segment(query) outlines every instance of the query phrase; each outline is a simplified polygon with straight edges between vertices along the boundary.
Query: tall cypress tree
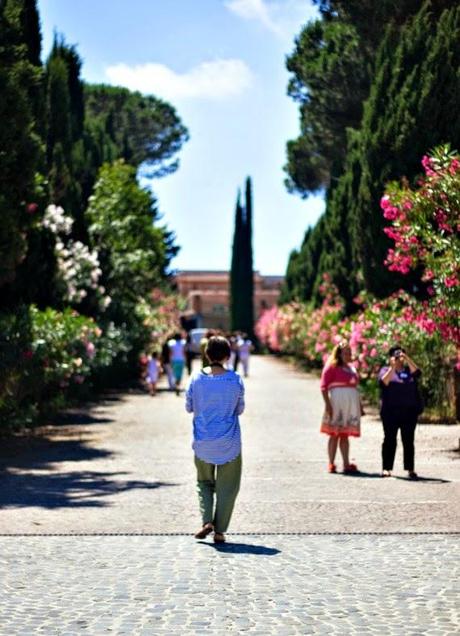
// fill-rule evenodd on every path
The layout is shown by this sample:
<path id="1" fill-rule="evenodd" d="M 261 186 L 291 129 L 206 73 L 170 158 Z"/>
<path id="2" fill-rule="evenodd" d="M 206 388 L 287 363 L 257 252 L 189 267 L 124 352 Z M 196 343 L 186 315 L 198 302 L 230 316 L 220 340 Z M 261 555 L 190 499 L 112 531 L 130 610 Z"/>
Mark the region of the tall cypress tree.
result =
<path id="1" fill-rule="evenodd" d="M 244 271 L 243 254 L 244 230 L 243 209 L 241 203 L 241 198 L 240 191 L 238 191 L 235 212 L 235 218 L 230 277 L 230 324 L 232 330 L 237 330 L 242 328 L 242 301 L 241 294 L 244 283 Z"/>
<path id="2" fill-rule="evenodd" d="M 0 5 L 0 163 L 0 216 L 2 220 L 0 227 L 0 288 L 14 280 L 18 266 L 25 256 L 27 249 L 26 236 L 34 218 L 35 208 L 28 207 L 27 203 L 33 202 L 35 195 L 34 176 L 40 162 L 40 140 L 38 136 L 34 110 L 30 100 L 30 90 L 32 86 L 38 86 L 41 79 L 40 69 L 30 62 L 24 30 L 23 17 L 24 3 L 19 0 L 4 0 Z M 0 303 L 4 306 L 9 303 L 2 289 L 0 293 Z"/>
<path id="3" fill-rule="evenodd" d="M 243 282 L 244 286 L 244 292 L 242 301 L 244 314 L 243 319 L 242 330 L 253 337 L 254 317 L 254 283 L 253 260 L 252 238 L 253 218 L 252 187 L 251 177 L 247 177 L 245 188 L 245 201 L 243 258 L 244 266 L 244 278 Z"/>
<path id="4" fill-rule="evenodd" d="M 247 177 L 245 191 L 245 207 L 242 208 L 240 190 L 238 193 L 235 214 L 235 221 L 230 279 L 230 300 L 231 326 L 232 330 L 240 330 L 252 335 L 254 322 L 254 284 L 253 280 L 252 221 L 253 212 L 251 179 Z"/>
<path id="5" fill-rule="evenodd" d="M 74 47 L 67 46 L 63 40 L 56 37 L 47 64 L 47 160 L 52 199 L 54 203 L 61 205 L 75 220 L 73 230 L 76 237 L 87 240 L 84 216 L 84 203 L 82 196 L 81 184 L 84 168 L 83 125 L 84 121 L 84 107 L 83 84 L 80 78 L 81 61 Z"/>

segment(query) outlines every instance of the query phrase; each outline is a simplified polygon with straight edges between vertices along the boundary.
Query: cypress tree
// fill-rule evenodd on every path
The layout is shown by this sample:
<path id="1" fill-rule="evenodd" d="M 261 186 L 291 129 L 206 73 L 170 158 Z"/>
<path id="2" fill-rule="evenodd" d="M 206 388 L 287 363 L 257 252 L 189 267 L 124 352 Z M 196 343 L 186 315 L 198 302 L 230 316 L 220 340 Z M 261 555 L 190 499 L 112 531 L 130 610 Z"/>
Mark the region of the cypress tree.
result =
<path id="1" fill-rule="evenodd" d="M 84 168 L 83 126 L 84 118 L 83 84 L 80 78 L 81 61 L 74 47 L 67 46 L 62 39 L 56 37 L 47 64 L 47 164 L 53 203 L 60 205 L 75 219 L 73 231 L 76 238 L 87 240 L 87 235 L 83 212 L 85 203 L 82 199 L 81 181 L 83 180 Z"/>
<path id="2" fill-rule="evenodd" d="M 406 24 L 398 39 L 390 29 L 379 51 L 374 82 L 364 110 L 363 122 L 358 141 L 349 156 L 348 172 L 354 170 L 361 175 L 342 202 L 342 206 L 349 211 L 353 245 L 357 260 L 361 267 L 366 288 L 379 296 L 385 296 L 403 283 L 413 289 L 418 280 L 407 276 L 402 280 L 386 270 L 383 263 L 390 243 L 383 232 L 384 220 L 378 203 L 389 180 L 403 178 L 414 180 L 420 172 L 420 158 L 437 144 L 449 142 L 456 148 L 460 147 L 460 120 L 451 114 L 458 112 L 460 104 L 460 6 L 447 9 L 440 15 L 435 12 L 430 2 L 426 2 L 420 12 Z"/>
<path id="3" fill-rule="evenodd" d="M 22 19 L 24 4 L 18 0 L 4 0 L 0 5 L 0 146 L 0 214 L 2 221 L 0 225 L 0 287 L 12 282 L 15 278 L 18 265 L 24 259 L 27 249 L 26 237 L 36 215 L 36 208 L 28 205 L 34 203 L 35 191 L 35 173 L 39 165 L 41 148 L 29 92 L 31 87 L 39 85 L 41 77 L 39 69 L 31 63 L 29 59 Z M 1 304 L 5 307 L 9 301 L 3 290 L 0 294 Z"/>
<path id="4" fill-rule="evenodd" d="M 253 337 L 254 319 L 254 280 L 252 239 L 253 217 L 252 188 L 252 183 L 250 177 L 247 177 L 245 188 L 244 232 L 243 253 L 244 273 L 243 286 L 244 292 L 242 300 L 244 315 L 241 329 Z"/>
<path id="5" fill-rule="evenodd" d="M 235 212 L 235 218 L 230 277 L 230 324 L 232 330 L 237 330 L 242 328 L 242 301 L 241 294 L 244 283 L 244 265 L 242 256 L 243 254 L 244 228 L 243 223 L 243 209 L 241 205 L 241 198 L 240 191 L 238 191 Z"/>

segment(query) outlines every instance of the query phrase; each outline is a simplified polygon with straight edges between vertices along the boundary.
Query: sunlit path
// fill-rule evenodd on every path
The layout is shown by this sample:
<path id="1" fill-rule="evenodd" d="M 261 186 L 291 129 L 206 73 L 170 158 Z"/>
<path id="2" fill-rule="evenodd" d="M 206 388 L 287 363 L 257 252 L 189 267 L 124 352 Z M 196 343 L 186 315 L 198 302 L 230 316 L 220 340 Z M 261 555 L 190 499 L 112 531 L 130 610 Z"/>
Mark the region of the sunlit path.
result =
<path id="1" fill-rule="evenodd" d="M 399 449 L 396 461 L 396 479 L 379 479 L 380 463 L 381 424 L 374 418 L 365 418 L 362 439 L 352 441 L 352 455 L 363 474 L 358 477 L 330 475 L 326 472 L 326 438 L 318 433 L 322 405 L 317 379 L 295 370 L 282 361 L 267 357 L 254 357 L 247 382 L 247 411 L 242 417 L 244 467 L 242 487 L 229 532 L 275 532 L 448 531 L 459 530 L 458 508 L 460 463 L 454 449 L 458 444 L 459 426 L 419 426 L 416 441 L 416 467 L 422 479 L 415 483 L 405 480 Z M 191 420 L 184 410 L 184 400 L 163 389 L 154 399 L 141 392 L 114 395 L 88 412 L 69 416 L 48 439 L 33 439 L 23 445 L 6 447 L 1 454 L 0 503 L 0 533 L 66 532 L 193 532 L 200 523 L 194 483 L 195 476 L 191 447 Z"/>

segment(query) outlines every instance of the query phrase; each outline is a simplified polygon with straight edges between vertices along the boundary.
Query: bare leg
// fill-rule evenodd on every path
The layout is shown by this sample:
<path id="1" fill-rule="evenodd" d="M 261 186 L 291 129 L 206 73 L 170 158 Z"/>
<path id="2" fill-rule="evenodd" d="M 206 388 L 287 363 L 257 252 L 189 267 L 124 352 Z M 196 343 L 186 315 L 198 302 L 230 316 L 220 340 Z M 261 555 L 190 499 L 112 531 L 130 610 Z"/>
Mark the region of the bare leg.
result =
<path id="1" fill-rule="evenodd" d="M 336 436 L 331 435 L 330 437 L 329 435 L 328 448 L 329 461 L 332 465 L 333 464 L 335 459 L 338 443 L 338 437 Z"/>
<path id="2" fill-rule="evenodd" d="M 349 465 L 349 440 L 347 436 L 341 436 L 340 439 L 340 450 L 343 460 L 344 468 L 348 467 Z"/>

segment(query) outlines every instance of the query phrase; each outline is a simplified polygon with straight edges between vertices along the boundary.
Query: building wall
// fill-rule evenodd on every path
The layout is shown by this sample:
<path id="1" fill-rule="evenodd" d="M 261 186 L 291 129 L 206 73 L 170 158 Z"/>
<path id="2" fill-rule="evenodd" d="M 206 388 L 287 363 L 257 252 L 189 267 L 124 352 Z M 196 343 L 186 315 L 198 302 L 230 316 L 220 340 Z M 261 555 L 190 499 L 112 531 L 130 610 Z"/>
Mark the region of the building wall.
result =
<path id="1" fill-rule="evenodd" d="M 207 271 L 185 271 L 177 273 L 175 280 L 180 294 L 186 297 L 188 302 L 187 311 L 188 316 L 194 314 L 198 319 L 199 326 L 228 330 L 230 325 L 229 305 L 230 299 L 229 293 L 230 277 L 229 272 Z M 257 321 L 264 309 L 272 307 L 277 302 L 284 277 L 280 276 L 263 276 L 258 272 L 254 272 L 254 316 Z"/>

